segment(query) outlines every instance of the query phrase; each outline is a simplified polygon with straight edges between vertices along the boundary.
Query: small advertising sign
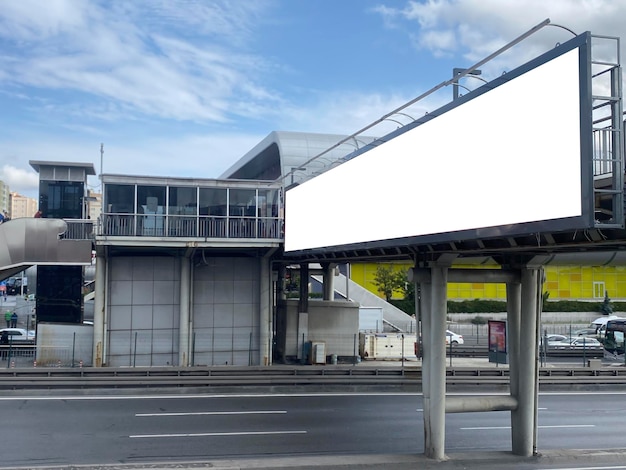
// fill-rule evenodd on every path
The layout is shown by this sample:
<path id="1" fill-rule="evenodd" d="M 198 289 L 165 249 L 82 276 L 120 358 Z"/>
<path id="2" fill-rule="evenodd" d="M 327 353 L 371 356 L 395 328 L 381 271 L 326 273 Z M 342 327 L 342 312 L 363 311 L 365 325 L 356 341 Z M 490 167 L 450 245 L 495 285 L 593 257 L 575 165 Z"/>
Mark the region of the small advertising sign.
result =
<path id="1" fill-rule="evenodd" d="M 488 323 L 488 352 L 489 362 L 492 362 L 500 364 L 508 364 L 507 344 L 506 325 L 506 321 L 500 321 L 490 320 Z"/>

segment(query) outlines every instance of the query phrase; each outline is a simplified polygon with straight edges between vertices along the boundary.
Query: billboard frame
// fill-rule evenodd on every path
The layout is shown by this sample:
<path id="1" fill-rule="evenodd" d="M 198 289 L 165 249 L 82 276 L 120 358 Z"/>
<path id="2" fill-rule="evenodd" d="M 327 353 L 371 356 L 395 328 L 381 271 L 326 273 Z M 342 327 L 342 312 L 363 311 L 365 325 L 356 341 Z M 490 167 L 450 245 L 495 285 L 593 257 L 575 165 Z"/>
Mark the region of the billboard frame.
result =
<path id="1" fill-rule="evenodd" d="M 329 253 L 345 251 L 417 245 L 486 239 L 493 239 L 527 235 L 531 233 L 551 233 L 593 228 L 594 224 L 593 170 L 592 166 L 593 152 L 592 123 L 591 64 L 591 34 L 586 32 L 564 43 L 448 104 L 363 147 L 346 158 L 346 162 L 352 160 L 379 146 L 396 138 L 474 99 L 479 97 L 552 60 L 573 50 L 578 49 L 579 95 L 579 114 L 578 118 L 580 138 L 579 146 L 581 214 L 576 216 L 533 221 L 506 225 L 498 225 L 445 232 L 433 233 L 340 244 L 331 246 L 322 246 L 300 249 L 290 249 L 286 243 L 286 255 L 303 256 L 311 254 Z M 288 199 L 291 188 L 286 191 L 286 242 L 289 236 L 289 215 Z"/>

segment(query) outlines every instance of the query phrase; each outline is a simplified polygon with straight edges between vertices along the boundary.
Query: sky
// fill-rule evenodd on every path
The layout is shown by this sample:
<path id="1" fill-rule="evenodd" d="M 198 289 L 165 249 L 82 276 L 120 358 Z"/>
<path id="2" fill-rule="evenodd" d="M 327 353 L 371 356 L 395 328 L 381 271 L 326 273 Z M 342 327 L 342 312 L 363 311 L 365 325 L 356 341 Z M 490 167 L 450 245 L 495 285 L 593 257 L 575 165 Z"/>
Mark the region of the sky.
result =
<path id="1" fill-rule="evenodd" d="M 451 78 L 453 68 L 469 68 L 548 18 L 551 23 L 482 67 L 481 79 L 493 79 L 583 32 L 626 38 L 626 1 L 606 0 L 314 0 L 45 0 L 3 0 L 0 9 L 0 180 L 23 196 L 37 197 L 38 176 L 28 161 L 67 161 L 93 164 L 97 173 L 184 177 L 217 178 L 272 131 L 353 134 Z M 364 133 L 378 137 L 450 101 L 454 91 L 447 85 Z M 464 77 L 458 90 L 462 94 L 483 84 L 480 78 Z M 99 192 L 99 178 L 89 178 L 89 188 Z"/>

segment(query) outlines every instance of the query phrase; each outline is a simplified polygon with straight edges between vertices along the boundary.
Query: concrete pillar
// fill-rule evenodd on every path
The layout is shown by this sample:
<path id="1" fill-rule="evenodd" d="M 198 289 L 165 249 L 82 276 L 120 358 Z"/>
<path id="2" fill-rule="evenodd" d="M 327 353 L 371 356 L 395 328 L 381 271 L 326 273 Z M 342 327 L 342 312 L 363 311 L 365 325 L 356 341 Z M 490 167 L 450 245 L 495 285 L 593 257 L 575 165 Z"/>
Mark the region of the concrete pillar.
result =
<path id="1" fill-rule="evenodd" d="M 431 293 L 432 285 L 430 281 L 430 275 L 427 280 L 423 280 L 420 284 L 420 292 L 421 296 L 419 304 L 420 305 L 421 321 L 422 348 L 421 352 L 422 356 L 422 384 L 423 406 L 424 434 L 424 450 L 432 448 L 430 426 L 431 416 L 430 412 L 431 394 L 430 386 L 431 364 L 431 330 L 432 316 Z"/>
<path id="2" fill-rule="evenodd" d="M 97 256 L 96 261 L 95 286 L 93 330 L 93 367 L 100 367 L 107 362 L 104 356 L 105 348 L 104 350 L 106 327 L 105 329 L 106 320 L 105 307 L 106 309 L 107 260 L 105 256 Z"/>
<path id="3" fill-rule="evenodd" d="M 282 300 L 286 299 L 285 285 L 286 269 L 283 264 L 279 264 L 277 270 L 278 274 L 277 275 L 277 280 L 276 293 L 277 299 Z"/>
<path id="4" fill-rule="evenodd" d="M 303 354 L 304 344 L 308 339 L 308 317 L 309 273 L 310 273 L 308 264 L 305 263 L 300 265 L 300 273 L 299 296 L 298 311 L 297 348 L 297 358 L 304 362 L 306 359 Z"/>
<path id="5" fill-rule="evenodd" d="M 516 399 L 519 397 L 519 364 L 521 317 L 521 284 L 509 282 L 506 286 L 507 312 L 507 337 L 508 343 L 507 347 L 509 363 L 510 385 L 510 395 Z M 519 430 L 520 414 L 519 410 L 515 409 L 511 412 L 512 442 L 517 440 L 516 434 Z"/>
<path id="6" fill-rule="evenodd" d="M 424 333 L 430 337 L 429 378 L 429 387 L 430 391 L 429 404 L 430 411 L 428 422 L 425 422 L 425 434 L 430 434 L 429 445 L 425 447 L 425 453 L 427 457 L 437 460 L 445 460 L 445 402 L 446 380 L 446 351 L 445 340 L 447 308 L 447 266 L 433 266 L 431 270 L 431 317 L 430 334 Z"/>
<path id="7" fill-rule="evenodd" d="M 179 345 L 178 364 L 182 367 L 186 367 L 190 365 L 190 312 L 191 280 L 191 273 L 192 265 L 191 258 L 183 255 L 180 259 L 180 308 L 179 329 Z"/>
<path id="8" fill-rule="evenodd" d="M 334 300 L 334 290 L 335 268 L 336 264 L 328 263 L 322 263 L 323 275 L 323 300 L 328 300 L 330 301 Z"/>
<path id="9" fill-rule="evenodd" d="M 273 340 L 272 362 L 276 360 L 282 363 L 286 363 L 286 356 L 287 316 L 286 310 L 287 308 L 285 287 L 286 279 L 286 267 L 282 264 L 278 264 L 278 275 L 276 291 L 276 308 L 274 320 L 273 330 L 275 330 L 275 336 Z"/>
<path id="10" fill-rule="evenodd" d="M 272 278 L 271 274 L 270 259 L 263 256 L 260 260 L 260 296 L 259 305 L 260 311 L 259 352 L 260 356 L 259 361 L 261 365 L 266 366 L 271 364 L 271 340 L 272 326 L 271 303 Z"/>
<path id="11" fill-rule="evenodd" d="M 539 269 L 523 268 L 521 272 L 521 312 L 518 372 L 518 408 L 516 412 L 515 423 L 516 427 L 512 434 L 513 439 L 512 450 L 514 454 L 528 457 L 534 454 L 534 440 L 536 423 L 535 419 L 536 413 L 537 356 L 536 358 L 537 341 L 538 294 L 540 294 L 538 289 Z"/>
<path id="12" fill-rule="evenodd" d="M 298 312 L 308 312 L 309 281 L 310 274 L 309 265 L 305 263 L 300 265 L 300 274 L 299 293 L 299 297 Z"/>

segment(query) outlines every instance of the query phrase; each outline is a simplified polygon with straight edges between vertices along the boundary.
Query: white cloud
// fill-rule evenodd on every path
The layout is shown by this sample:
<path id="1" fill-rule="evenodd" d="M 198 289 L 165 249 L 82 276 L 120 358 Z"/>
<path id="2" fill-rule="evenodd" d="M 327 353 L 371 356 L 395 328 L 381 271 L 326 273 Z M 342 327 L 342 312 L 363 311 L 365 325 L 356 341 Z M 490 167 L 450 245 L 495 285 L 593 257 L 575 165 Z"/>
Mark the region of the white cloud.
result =
<path id="1" fill-rule="evenodd" d="M 1 80 L 13 86 L 33 86 L 43 89 L 82 91 L 81 97 L 123 103 L 127 112 L 184 120 L 224 122 L 237 116 L 246 116 L 247 108 L 240 102 L 273 101 L 276 92 L 264 88 L 256 78 L 261 76 L 265 64 L 258 57 L 253 59 L 233 46 L 244 42 L 259 6 L 229 2 L 226 9 L 221 2 L 151 2 L 145 1 L 111 4 L 103 9 L 98 2 L 85 2 L 73 0 L 51 0 L 42 4 L 30 0 L 22 2 L 12 2 L 0 12 L 0 36 L 9 44 L 17 41 L 31 43 L 27 53 L 23 55 L 23 48 L 13 56 L 9 47 L 0 61 L 5 72 Z M 184 31 L 186 36 L 193 35 L 193 42 L 175 38 L 174 33 Z M 46 14 L 32 14 L 33 9 L 46 9 Z"/>
<path id="2" fill-rule="evenodd" d="M 28 197 L 35 197 L 38 193 L 38 175 L 32 169 L 19 168 L 9 164 L 3 164 L 0 168 L 0 181 L 3 181 L 12 191 Z"/>
<path id="3" fill-rule="evenodd" d="M 577 34 L 589 31 L 596 35 L 626 36 L 626 24 L 622 21 L 626 16 L 626 2 L 617 2 L 613 0 L 529 0 L 522 2 L 515 0 L 430 0 L 422 2 L 410 1 L 402 8 L 388 8 L 378 10 L 390 21 L 398 22 L 402 19 L 419 24 L 419 29 L 413 42 L 419 48 L 429 51 L 436 56 L 444 53 L 464 58 L 471 65 L 486 57 L 549 17 L 552 25 L 543 28 L 523 41 L 508 53 L 499 57 L 484 67 L 485 71 L 495 76 L 522 64 L 555 46 L 572 38 L 572 34 L 559 26 L 571 29 Z"/>
<path id="4" fill-rule="evenodd" d="M 405 96 L 395 95 L 391 96 L 374 93 L 354 93 L 328 93 L 320 96 L 313 107 L 303 110 L 294 108 L 286 111 L 279 122 L 282 126 L 281 129 L 308 132 L 351 134 L 379 121 L 383 117 L 412 100 L 415 96 Z M 403 125 L 421 117 L 428 112 L 438 108 L 449 101 L 451 91 L 446 89 L 444 95 L 431 96 L 407 108 L 364 131 L 363 135 L 381 137 Z"/>

